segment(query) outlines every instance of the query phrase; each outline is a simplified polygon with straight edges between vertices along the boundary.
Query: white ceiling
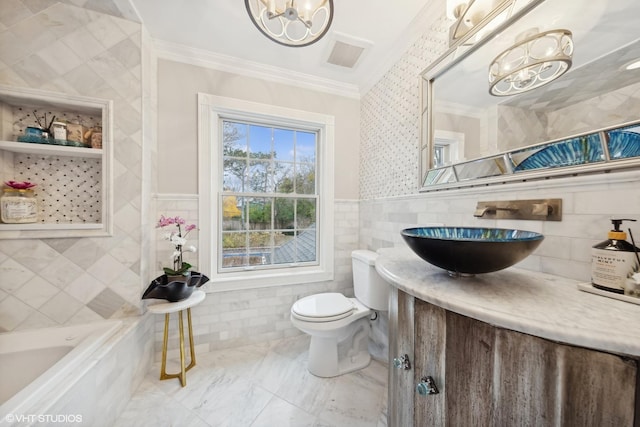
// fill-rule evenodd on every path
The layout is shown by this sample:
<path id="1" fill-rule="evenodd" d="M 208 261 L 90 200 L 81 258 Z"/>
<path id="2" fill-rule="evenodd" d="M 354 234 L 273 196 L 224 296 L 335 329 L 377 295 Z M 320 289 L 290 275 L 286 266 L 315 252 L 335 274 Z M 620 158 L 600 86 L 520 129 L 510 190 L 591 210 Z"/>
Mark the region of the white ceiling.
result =
<path id="1" fill-rule="evenodd" d="M 442 3 L 443 12 L 445 0 L 334 0 L 334 18 L 330 29 L 323 39 L 309 46 L 297 48 L 282 46 L 263 36 L 250 20 L 243 0 L 130 0 L 158 48 L 171 56 L 187 55 L 206 58 L 207 62 L 224 64 L 228 68 L 259 70 L 263 73 L 279 74 L 289 79 L 312 82 L 316 85 L 357 96 L 366 92 L 394 63 L 414 39 L 422 22 L 430 16 L 427 6 Z M 353 70 L 326 63 L 334 40 L 342 35 L 359 39 L 371 44 Z"/>

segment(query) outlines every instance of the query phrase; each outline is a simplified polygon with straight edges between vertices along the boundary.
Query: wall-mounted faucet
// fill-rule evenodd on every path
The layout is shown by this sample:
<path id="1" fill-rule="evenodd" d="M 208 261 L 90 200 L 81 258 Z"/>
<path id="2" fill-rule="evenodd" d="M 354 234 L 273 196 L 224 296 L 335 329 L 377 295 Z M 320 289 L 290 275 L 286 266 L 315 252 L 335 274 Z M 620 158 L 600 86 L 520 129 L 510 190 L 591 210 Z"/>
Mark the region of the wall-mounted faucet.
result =
<path id="1" fill-rule="evenodd" d="M 561 221 L 562 213 L 562 199 L 536 199 L 534 200 L 489 201 L 487 202 L 478 202 L 474 214 L 475 217 L 487 219 L 509 219 L 532 220 L 555 221 Z"/>
<path id="2" fill-rule="evenodd" d="M 489 213 L 495 213 L 499 211 L 518 212 L 518 208 L 492 206 L 488 206 L 490 205 L 480 207 L 480 203 L 479 203 L 474 214 L 475 217 L 482 217 L 486 214 Z"/>

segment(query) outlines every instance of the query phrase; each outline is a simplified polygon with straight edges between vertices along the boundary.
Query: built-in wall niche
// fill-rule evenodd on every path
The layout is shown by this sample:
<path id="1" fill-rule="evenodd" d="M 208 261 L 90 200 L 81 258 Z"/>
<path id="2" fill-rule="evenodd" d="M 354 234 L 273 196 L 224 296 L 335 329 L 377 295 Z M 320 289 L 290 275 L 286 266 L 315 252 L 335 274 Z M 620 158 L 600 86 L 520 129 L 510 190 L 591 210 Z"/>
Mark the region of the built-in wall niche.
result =
<path id="1" fill-rule="evenodd" d="M 48 238 L 103 236 L 111 235 L 112 230 L 111 160 L 112 156 L 112 101 L 102 99 L 19 88 L 0 86 L 0 178 L 3 182 L 11 180 L 35 182 L 35 197 L 38 203 L 38 215 L 36 223 L 0 223 L 0 239 Z M 69 135 L 69 139 L 40 138 L 28 135 L 27 128 L 41 125 L 48 126 L 53 120 L 73 126 L 83 134 L 84 138 L 80 140 Z"/>

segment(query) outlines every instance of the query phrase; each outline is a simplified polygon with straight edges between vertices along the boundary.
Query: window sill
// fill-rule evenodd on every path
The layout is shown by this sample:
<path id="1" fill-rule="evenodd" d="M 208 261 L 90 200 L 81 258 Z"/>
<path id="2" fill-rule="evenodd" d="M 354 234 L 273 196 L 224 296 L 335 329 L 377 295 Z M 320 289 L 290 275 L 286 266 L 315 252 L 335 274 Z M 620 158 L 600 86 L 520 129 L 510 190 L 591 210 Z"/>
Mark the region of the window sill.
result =
<path id="1" fill-rule="evenodd" d="M 277 286 L 303 284 L 333 280 L 334 276 L 332 271 L 327 271 L 315 267 L 306 271 L 291 272 L 288 268 L 277 273 L 273 272 L 265 273 L 265 271 L 248 271 L 233 273 L 229 273 L 219 274 L 209 278 L 212 279 L 204 286 L 204 290 L 209 293 L 248 289 Z"/>

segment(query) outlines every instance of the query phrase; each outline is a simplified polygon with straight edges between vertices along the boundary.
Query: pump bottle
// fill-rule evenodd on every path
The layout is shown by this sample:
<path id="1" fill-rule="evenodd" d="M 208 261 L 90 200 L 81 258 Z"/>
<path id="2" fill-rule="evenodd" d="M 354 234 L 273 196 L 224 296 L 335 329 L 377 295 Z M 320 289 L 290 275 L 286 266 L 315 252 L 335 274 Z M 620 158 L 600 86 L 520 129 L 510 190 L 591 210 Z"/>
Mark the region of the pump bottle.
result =
<path id="1" fill-rule="evenodd" d="M 640 249 L 626 241 L 627 234 L 619 229 L 623 221 L 636 221 L 633 219 L 612 219 L 613 230 L 609 231 L 607 240 L 597 244 L 592 247 L 592 270 L 591 277 L 592 285 L 596 288 L 622 294 L 624 293 L 624 288 L 627 277 L 640 270 L 639 259 L 637 255 L 640 251 Z"/>

